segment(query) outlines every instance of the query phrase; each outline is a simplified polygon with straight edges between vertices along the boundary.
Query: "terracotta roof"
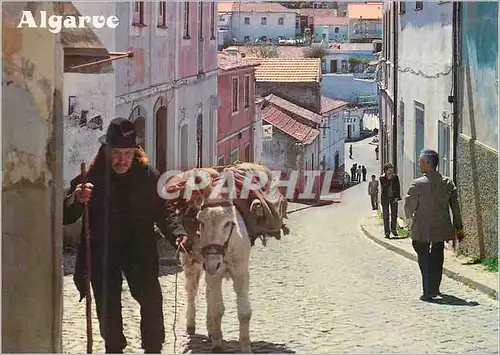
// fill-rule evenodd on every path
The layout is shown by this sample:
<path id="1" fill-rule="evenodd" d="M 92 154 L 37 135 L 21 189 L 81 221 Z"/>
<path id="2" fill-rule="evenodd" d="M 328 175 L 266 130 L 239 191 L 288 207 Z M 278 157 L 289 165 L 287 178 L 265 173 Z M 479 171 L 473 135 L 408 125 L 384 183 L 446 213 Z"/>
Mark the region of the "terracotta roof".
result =
<path id="1" fill-rule="evenodd" d="M 218 54 L 219 68 L 224 71 L 247 68 L 248 67 L 254 67 L 260 65 L 259 63 L 245 58 L 242 58 L 236 55 L 231 55 L 223 52 L 219 52 Z"/>
<path id="2" fill-rule="evenodd" d="M 284 133 L 307 145 L 311 144 L 319 134 L 321 132 L 318 130 L 303 124 L 296 120 L 293 116 L 282 110 L 272 105 L 268 105 L 262 110 L 261 115 L 262 119 L 265 123 L 270 124 L 280 130 Z"/>
<path id="3" fill-rule="evenodd" d="M 234 2 L 219 2 L 217 5 L 217 11 L 220 12 L 232 12 L 232 7 L 233 9 Z"/>
<path id="4" fill-rule="evenodd" d="M 367 4 L 350 3 L 348 6 L 348 15 L 349 19 L 360 19 L 360 18 L 368 20 L 382 19 L 382 12 L 383 12 L 382 8 L 383 4 L 381 3 L 371 3 Z"/>
<path id="5" fill-rule="evenodd" d="M 320 82 L 321 74 L 321 60 L 317 58 L 252 58 L 261 64 L 256 70 L 256 82 Z"/>
<path id="6" fill-rule="evenodd" d="M 268 102 L 294 116 L 304 124 L 311 126 L 316 127 L 322 123 L 322 116 L 302 107 L 301 107 L 274 94 L 271 94 L 265 97 L 266 102 Z"/>
<path id="7" fill-rule="evenodd" d="M 324 114 L 347 105 L 350 103 L 342 100 L 334 99 L 324 96 L 321 96 L 321 113 Z"/>
<path id="8" fill-rule="evenodd" d="M 316 21 L 316 17 L 329 16 L 338 16 L 337 10 L 335 9 L 318 9 L 308 8 L 304 8 L 302 9 L 297 9 L 296 11 L 302 16 L 310 16 L 314 17 L 314 21 Z"/>
<path id="9" fill-rule="evenodd" d="M 218 3 L 218 12 L 262 12 L 266 13 L 273 12 L 297 12 L 297 11 L 289 9 L 278 3 L 266 2 L 253 2 L 239 1 L 237 2 L 226 2 Z"/>
<path id="10" fill-rule="evenodd" d="M 317 26 L 348 26 L 349 19 L 348 21 L 348 19 L 344 17 L 328 16 L 324 16 L 320 17 L 314 17 L 314 25 Z"/>

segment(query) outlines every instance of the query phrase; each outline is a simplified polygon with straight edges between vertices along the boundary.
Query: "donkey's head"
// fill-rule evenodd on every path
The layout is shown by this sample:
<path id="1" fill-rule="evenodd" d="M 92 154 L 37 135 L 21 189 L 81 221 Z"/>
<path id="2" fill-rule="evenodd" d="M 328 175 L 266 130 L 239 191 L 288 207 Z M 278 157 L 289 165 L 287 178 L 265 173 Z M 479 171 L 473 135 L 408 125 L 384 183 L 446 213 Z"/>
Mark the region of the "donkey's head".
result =
<path id="1" fill-rule="evenodd" d="M 223 272 L 223 268 L 224 258 L 230 245 L 232 235 L 236 232 L 237 226 L 237 217 L 234 205 L 228 201 L 217 201 L 219 202 L 202 203 L 197 216 L 199 223 L 199 244 L 203 258 L 203 266 L 208 274 L 213 275 Z"/>

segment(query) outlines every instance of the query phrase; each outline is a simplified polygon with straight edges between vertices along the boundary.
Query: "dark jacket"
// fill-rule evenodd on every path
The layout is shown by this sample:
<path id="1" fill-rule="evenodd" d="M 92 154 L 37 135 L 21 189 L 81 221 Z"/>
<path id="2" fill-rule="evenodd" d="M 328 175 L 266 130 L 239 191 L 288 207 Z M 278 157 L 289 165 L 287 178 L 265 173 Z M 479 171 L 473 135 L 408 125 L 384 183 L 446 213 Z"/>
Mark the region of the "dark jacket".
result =
<path id="1" fill-rule="evenodd" d="M 379 179 L 380 180 L 381 194 L 381 199 L 385 201 L 387 200 L 389 191 L 390 180 L 389 180 L 384 176 L 386 175 L 382 175 Z M 393 194 L 395 201 L 401 200 L 400 183 L 398 176 L 394 174 L 392 178 L 392 182 Z"/>
<path id="2" fill-rule="evenodd" d="M 134 258 L 141 260 L 154 258 L 158 259 L 157 242 L 160 238 L 154 229 L 155 223 L 163 233 L 170 243 L 174 244 L 177 237 L 187 235 L 186 231 L 180 223 L 173 209 L 157 193 L 157 183 L 160 176 L 159 172 L 146 165 L 141 165 L 135 161 L 129 171 L 121 176 L 113 172 L 110 167 L 106 173 L 101 169 L 90 169 L 87 180 L 93 184 L 92 197 L 88 204 L 92 265 L 92 275 L 102 272 L 102 260 L 106 249 L 109 255 L 123 252 L 127 255 L 134 254 Z M 63 224 L 74 224 L 82 215 L 84 206 L 74 199 L 74 192 L 77 186 L 81 181 L 81 175 L 71 181 L 71 187 L 64 201 L 64 211 Z M 81 241 L 79 245 L 75 270 L 74 281 L 83 299 L 87 287 L 84 280 L 85 264 L 85 238 L 82 227 Z"/>

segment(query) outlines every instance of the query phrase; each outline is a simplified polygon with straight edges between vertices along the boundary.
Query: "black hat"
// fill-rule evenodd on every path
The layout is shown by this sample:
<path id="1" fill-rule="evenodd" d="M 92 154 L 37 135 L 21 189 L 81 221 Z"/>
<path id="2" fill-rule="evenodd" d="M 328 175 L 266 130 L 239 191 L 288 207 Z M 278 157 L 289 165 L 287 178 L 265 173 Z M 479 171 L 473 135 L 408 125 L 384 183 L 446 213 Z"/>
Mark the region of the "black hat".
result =
<path id="1" fill-rule="evenodd" d="M 100 137 L 99 140 L 103 145 L 109 145 L 113 147 L 122 148 L 133 148 L 138 146 L 136 139 L 136 134 L 135 127 L 133 123 L 127 119 L 119 117 L 112 120 L 109 125 L 107 131 L 106 135 Z"/>

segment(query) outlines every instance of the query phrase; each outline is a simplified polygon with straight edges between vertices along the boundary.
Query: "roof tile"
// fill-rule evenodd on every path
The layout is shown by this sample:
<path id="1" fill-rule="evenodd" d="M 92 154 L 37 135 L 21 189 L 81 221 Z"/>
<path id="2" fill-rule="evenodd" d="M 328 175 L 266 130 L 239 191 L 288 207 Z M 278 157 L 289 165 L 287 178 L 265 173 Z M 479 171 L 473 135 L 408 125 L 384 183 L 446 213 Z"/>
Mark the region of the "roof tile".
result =
<path id="1" fill-rule="evenodd" d="M 223 71 L 227 71 L 237 69 L 242 69 L 242 68 L 259 66 L 259 63 L 249 59 L 239 57 L 235 55 L 232 55 L 221 52 L 219 52 L 218 55 L 219 64 L 219 68 L 223 70 Z"/>
<path id="2" fill-rule="evenodd" d="M 341 100 L 335 99 L 330 98 L 325 96 L 321 96 L 321 113 L 324 114 L 333 110 L 338 109 L 349 104 L 349 102 Z"/>
<path id="3" fill-rule="evenodd" d="M 262 110 L 262 119 L 267 123 L 272 125 L 286 134 L 307 145 L 311 144 L 319 134 L 321 132 L 317 129 L 307 126 L 296 120 L 290 115 L 273 105 L 269 105 Z"/>
<path id="4" fill-rule="evenodd" d="M 320 82 L 321 76 L 321 60 L 318 58 L 273 58 L 269 59 L 257 58 L 251 58 L 262 64 L 256 68 L 256 81 L 259 82 L 310 82 Z"/>

